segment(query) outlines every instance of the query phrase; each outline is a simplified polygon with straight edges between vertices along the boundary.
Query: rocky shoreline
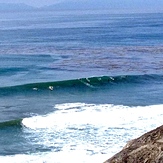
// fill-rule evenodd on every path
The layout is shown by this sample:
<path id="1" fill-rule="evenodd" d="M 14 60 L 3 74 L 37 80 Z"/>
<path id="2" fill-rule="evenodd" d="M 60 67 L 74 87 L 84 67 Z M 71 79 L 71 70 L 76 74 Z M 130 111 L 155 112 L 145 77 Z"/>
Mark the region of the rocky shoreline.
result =
<path id="1" fill-rule="evenodd" d="M 105 163 L 163 163 L 163 125 L 153 130 L 148 132 L 136 139 L 134 139 L 128 142 L 124 148 L 118 153 L 116 154 L 112 157 L 104 162 Z"/>

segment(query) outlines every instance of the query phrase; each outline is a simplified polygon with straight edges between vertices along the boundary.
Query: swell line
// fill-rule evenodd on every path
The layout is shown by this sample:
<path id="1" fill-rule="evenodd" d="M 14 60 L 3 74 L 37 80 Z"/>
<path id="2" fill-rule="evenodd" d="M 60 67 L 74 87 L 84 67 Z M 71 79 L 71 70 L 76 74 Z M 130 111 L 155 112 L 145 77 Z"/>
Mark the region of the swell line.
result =
<path id="1" fill-rule="evenodd" d="M 163 81 L 163 76 L 161 75 L 123 75 L 121 76 L 106 76 L 96 77 L 84 78 L 68 80 L 59 81 L 49 82 L 36 83 L 32 83 L 21 85 L 5 87 L 1 87 L 0 90 L 1 93 L 5 93 L 10 92 L 14 93 L 15 92 L 32 91 L 45 90 L 49 90 L 51 91 L 64 88 L 87 88 L 92 89 L 101 87 L 105 85 L 110 85 L 122 83 L 131 83 L 129 84 L 135 83 L 139 83 L 144 84 L 142 83 L 152 82 Z"/>

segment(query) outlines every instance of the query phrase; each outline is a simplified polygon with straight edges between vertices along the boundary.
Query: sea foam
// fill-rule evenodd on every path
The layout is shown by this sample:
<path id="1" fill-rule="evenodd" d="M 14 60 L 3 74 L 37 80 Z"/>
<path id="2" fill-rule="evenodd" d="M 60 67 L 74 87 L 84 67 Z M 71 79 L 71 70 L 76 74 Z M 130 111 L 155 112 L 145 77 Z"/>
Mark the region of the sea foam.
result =
<path id="1" fill-rule="evenodd" d="M 28 118 L 23 119 L 22 123 L 25 127 L 23 131 L 28 133 L 27 139 L 36 140 L 30 143 L 36 144 L 40 144 L 51 151 L 47 153 L 38 153 L 33 155 L 28 156 L 34 160 L 45 159 L 44 162 L 55 162 L 62 163 L 67 161 L 74 162 L 90 162 L 91 159 L 96 161 L 94 162 L 101 162 L 121 149 L 125 145 L 127 141 L 141 135 L 147 131 L 152 129 L 162 124 L 162 118 L 163 114 L 162 109 L 163 105 L 158 105 L 142 106 L 132 107 L 120 105 L 104 104 L 100 104 L 71 103 L 67 103 L 63 104 L 59 104 L 54 106 L 55 111 L 46 115 L 40 115 Z M 19 157 L 19 155 L 14 157 Z"/>

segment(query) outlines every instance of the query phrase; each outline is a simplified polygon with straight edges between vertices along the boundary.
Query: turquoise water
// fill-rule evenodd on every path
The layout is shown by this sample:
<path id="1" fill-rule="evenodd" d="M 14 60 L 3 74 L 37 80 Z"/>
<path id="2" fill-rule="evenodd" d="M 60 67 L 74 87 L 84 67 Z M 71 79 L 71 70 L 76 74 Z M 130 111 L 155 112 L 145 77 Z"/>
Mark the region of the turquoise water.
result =
<path id="1" fill-rule="evenodd" d="M 156 127 L 162 124 L 163 75 L 162 71 L 163 67 L 163 34 L 162 30 L 163 24 L 163 14 L 110 14 L 105 11 L 69 12 L 44 12 L 0 13 L 0 127 L 0 162 L 24 162 L 51 162 L 56 163 L 71 162 L 102 162 L 121 149 L 127 141 L 140 135 L 147 131 Z"/>

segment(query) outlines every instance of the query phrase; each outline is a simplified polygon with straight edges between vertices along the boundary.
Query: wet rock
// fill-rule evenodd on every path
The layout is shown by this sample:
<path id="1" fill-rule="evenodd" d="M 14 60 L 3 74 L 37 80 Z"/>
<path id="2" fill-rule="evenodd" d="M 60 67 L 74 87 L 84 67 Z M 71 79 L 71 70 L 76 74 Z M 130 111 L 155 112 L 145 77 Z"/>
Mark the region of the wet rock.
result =
<path id="1" fill-rule="evenodd" d="M 104 162 L 105 163 L 163 163 L 163 125 L 159 127 L 149 132 L 148 132 L 136 139 L 134 139 L 128 142 L 124 148 L 118 153 L 116 154 L 112 157 Z"/>

